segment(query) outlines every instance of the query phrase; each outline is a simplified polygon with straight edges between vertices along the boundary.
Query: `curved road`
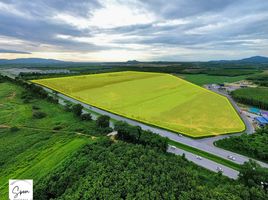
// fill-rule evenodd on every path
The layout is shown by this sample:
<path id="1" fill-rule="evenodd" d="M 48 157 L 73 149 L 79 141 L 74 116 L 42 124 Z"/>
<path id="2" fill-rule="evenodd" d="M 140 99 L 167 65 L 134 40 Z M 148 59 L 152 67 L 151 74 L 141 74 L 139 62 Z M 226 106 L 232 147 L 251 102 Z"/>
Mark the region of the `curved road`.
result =
<path id="1" fill-rule="evenodd" d="M 231 96 L 216 89 L 211 89 L 211 88 L 207 90 L 210 90 L 214 92 L 224 96 L 228 98 L 228 99 L 236 110 L 237 112 L 240 116 L 244 123 L 246 127 L 245 133 L 249 134 L 253 134 L 255 131 L 255 129 L 251 122 L 250 122 L 245 114 L 244 114 L 236 103 Z M 203 143 L 205 143 L 216 148 L 218 148 L 214 146 L 214 142 L 221 139 L 230 137 L 231 136 L 240 135 L 243 133 L 237 133 L 235 134 L 231 134 L 223 135 L 212 137 L 200 139 L 196 139 L 199 141 Z"/>
<path id="2" fill-rule="evenodd" d="M 177 155 L 181 155 L 182 157 L 183 153 L 187 159 L 188 160 L 195 163 L 196 164 L 207 169 L 215 172 L 219 172 L 219 168 L 223 169 L 222 170 L 223 175 L 230 177 L 228 178 L 236 179 L 238 178 L 239 172 L 235 170 L 225 166 L 217 163 L 208 159 L 199 157 L 194 154 L 178 148 L 171 146 L 169 146 L 167 152 L 173 153 Z"/>
<path id="3" fill-rule="evenodd" d="M 207 143 L 203 141 L 208 139 L 202 139 L 198 140 L 179 135 L 170 131 L 155 127 L 150 126 L 118 115 L 108 112 L 81 102 L 80 101 L 69 97 L 60 93 L 56 94 L 61 98 L 76 104 L 79 103 L 85 108 L 94 112 L 98 113 L 102 115 L 107 115 L 116 120 L 120 121 L 124 121 L 130 124 L 136 126 L 140 126 L 144 130 L 149 130 L 164 137 L 166 137 L 172 140 L 186 145 L 191 146 L 214 155 L 221 157 L 228 160 L 228 156 L 232 155 L 237 160 L 231 161 L 238 164 L 242 164 L 250 159 L 248 157 L 216 147 L 212 145 L 207 144 Z M 203 162 L 208 163 L 201 165 L 201 161 L 194 160 L 191 153 L 187 152 L 187 158 L 193 161 L 197 164 L 213 171 L 219 166 L 224 169 L 223 174 L 231 178 L 237 178 L 238 172 L 227 167 L 221 165 L 215 162 L 202 158 Z M 268 168 L 268 164 L 256 160 L 262 167 Z M 182 154 L 183 150 L 177 149 L 174 153 L 178 154 Z M 42 87 L 51 94 L 52 90 L 45 87 Z M 219 137 L 214 137 L 215 139 L 219 139 Z M 59 103 L 64 104 L 64 102 L 62 101 Z M 227 136 L 219 136 L 222 137 L 229 137 Z"/>

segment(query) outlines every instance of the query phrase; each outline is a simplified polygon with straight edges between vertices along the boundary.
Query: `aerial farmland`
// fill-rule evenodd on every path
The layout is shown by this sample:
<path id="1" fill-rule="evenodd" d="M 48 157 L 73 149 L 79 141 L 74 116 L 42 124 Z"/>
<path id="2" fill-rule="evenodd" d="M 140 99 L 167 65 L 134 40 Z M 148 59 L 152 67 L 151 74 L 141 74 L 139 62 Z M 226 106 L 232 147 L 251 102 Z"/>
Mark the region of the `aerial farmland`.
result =
<path id="1" fill-rule="evenodd" d="M 227 98 L 169 74 L 126 71 L 128 72 L 119 72 L 76 76 L 35 80 L 33 82 L 59 92 L 76 99 L 82 102 L 122 116 L 148 124 L 196 138 L 230 133 L 241 132 L 245 129 L 245 125 Z"/>

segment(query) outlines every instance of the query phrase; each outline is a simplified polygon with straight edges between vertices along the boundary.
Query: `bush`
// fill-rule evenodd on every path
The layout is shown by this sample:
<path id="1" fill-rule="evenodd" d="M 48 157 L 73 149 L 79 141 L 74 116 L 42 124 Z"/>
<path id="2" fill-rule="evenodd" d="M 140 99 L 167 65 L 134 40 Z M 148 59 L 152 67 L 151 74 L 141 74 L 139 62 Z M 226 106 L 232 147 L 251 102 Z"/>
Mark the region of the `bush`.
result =
<path id="1" fill-rule="evenodd" d="M 12 132 L 15 132 L 19 131 L 19 128 L 16 126 L 14 126 L 10 128 L 11 133 Z"/>
<path id="2" fill-rule="evenodd" d="M 35 111 L 34 113 L 33 111 L 33 118 L 40 119 L 41 119 L 47 116 L 47 114 L 43 112 L 39 111 Z"/>
<path id="3" fill-rule="evenodd" d="M 117 122 L 115 125 L 115 129 L 118 133 L 116 137 L 121 140 L 132 143 L 137 144 L 141 144 L 144 146 L 149 146 L 154 147 L 164 152 L 166 151 L 168 146 L 167 139 L 160 136 L 151 132 L 152 131 L 144 131 L 138 126 L 132 126 L 128 124 L 125 122 Z"/>
<path id="4" fill-rule="evenodd" d="M 105 128 L 109 127 L 110 124 L 109 120 L 110 122 L 110 117 L 106 115 L 102 115 L 98 117 L 96 121 L 97 125 L 97 127 L 101 128 Z"/>
<path id="5" fill-rule="evenodd" d="M 53 130 L 57 130 L 55 131 L 60 130 L 64 128 L 60 125 L 58 125 L 54 127 Z"/>
<path id="6" fill-rule="evenodd" d="M 248 160 L 250 161 L 244 163 L 241 167 L 239 175 L 239 181 L 249 187 L 256 187 L 261 186 L 261 182 L 267 182 L 268 178 L 268 171 L 266 168 L 262 168 L 259 164 L 252 160 Z"/>
<path id="7" fill-rule="evenodd" d="M 77 116 L 80 116 L 82 113 L 83 106 L 80 104 L 75 104 L 77 105 L 73 105 L 72 108 L 73 113 Z"/>
<path id="8" fill-rule="evenodd" d="M 72 111 L 72 104 L 69 102 L 65 101 L 64 104 L 65 102 L 64 109 L 64 110 L 69 112 Z"/>
<path id="9" fill-rule="evenodd" d="M 111 127 L 107 127 L 105 128 L 97 128 L 97 130 L 96 131 L 101 134 L 106 135 L 114 131 L 113 130 Z"/>
<path id="10" fill-rule="evenodd" d="M 32 108 L 34 110 L 40 110 L 40 107 L 39 107 L 35 105 L 33 105 Z"/>
<path id="11" fill-rule="evenodd" d="M 81 114 L 80 118 L 81 116 L 81 120 L 88 121 L 92 120 L 92 117 L 90 113 L 83 113 L 85 114 Z"/>
<path id="12" fill-rule="evenodd" d="M 48 96 L 47 99 L 49 102 L 57 104 L 58 103 L 58 99 L 51 96 Z"/>
<path id="13" fill-rule="evenodd" d="M 32 100 L 33 100 L 34 97 L 29 93 L 27 92 L 25 92 L 21 94 L 21 98 L 23 101 L 23 103 L 28 103 Z"/>

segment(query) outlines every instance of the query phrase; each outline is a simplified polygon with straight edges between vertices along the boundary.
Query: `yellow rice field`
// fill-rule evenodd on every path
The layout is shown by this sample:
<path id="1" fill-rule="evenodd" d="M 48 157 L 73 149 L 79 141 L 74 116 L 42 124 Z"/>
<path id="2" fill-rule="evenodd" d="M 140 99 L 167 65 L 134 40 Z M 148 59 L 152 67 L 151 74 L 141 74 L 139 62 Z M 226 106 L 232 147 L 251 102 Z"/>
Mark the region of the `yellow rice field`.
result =
<path id="1" fill-rule="evenodd" d="M 245 125 L 236 112 L 227 98 L 169 74 L 126 71 L 128 72 L 119 72 L 98 74 L 66 77 L 35 80 L 31 82 L 50 88 L 80 101 L 122 116 L 166 129 L 193 137 L 200 137 L 217 135 L 229 133 L 240 132 L 245 129 Z"/>

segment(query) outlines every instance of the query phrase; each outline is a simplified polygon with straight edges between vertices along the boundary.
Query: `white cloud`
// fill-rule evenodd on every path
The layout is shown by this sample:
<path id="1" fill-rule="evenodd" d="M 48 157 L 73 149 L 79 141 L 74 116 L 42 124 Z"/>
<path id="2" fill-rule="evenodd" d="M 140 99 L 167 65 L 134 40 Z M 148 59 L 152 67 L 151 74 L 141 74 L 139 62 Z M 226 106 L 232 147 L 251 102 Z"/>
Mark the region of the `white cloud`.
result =
<path id="1" fill-rule="evenodd" d="M 176 26 L 183 25 L 190 23 L 190 21 L 185 19 L 176 19 L 174 20 L 166 20 L 158 22 L 154 24 L 153 25 L 153 26 L 158 27 L 172 26 Z"/>
<path id="2" fill-rule="evenodd" d="M 31 52 L 28 56 L 56 58 L 69 60 L 110 61 L 135 59 L 140 60 L 191 60 L 220 59 L 237 56 L 241 57 L 256 54 L 267 55 L 268 39 L 268 15 L 267 11 L 268 3 L 260 0 L 236 1 L 220 1 L 210 0 L 199 2 L 192 0 L 167 1 L 163 0 L 92 0 L 88 1 L 80 0 L 69 0 L 65 5 L 61 3 L 65 0 L 57 1 L 51 1 L 43 0 L 23 2 L 19 0 L 5 1 L 0 1 L 0 43 L 1 49 L 8 49 Z M 5 54 L 0 56 L 9 56 Z"/>
<path id="3" fill-rule="evenodd" d="M 148 45 L 142 44 L 137 44 L 134 42 L 142 37 L 134 35 L 114 34 L 100 33 L 92 36 L 84 37 L 75 36 L 67 35 L 60 35 L 60 34 L 55 36 L 56 38 L 64 40 L 69 40 L 77 42 L 89 44 L 93 44 L 99 46 L 104 46 L 108 48 L 127 48 L 135 50 L 142 49 L 143 49 L 149 46 Z M 128 41 L 127 43 L 124 43 L 124 41 Z M 132 41 L 132 43 L 130 42 L 129 41 Z"/>
<path id="4" fill-rule="evenodd" d="M 141 9 L 134 4 L 128 4 L 127 0 L 125 5 L 122 2 L 106 0 L 103 5 L 104 5 L 104 7 L 93 12 L 93 16 L 90 20 L 90 24 L 93 26 L 101 27 L 102 28 L 111 28 L 115 27 L 133 25 L 140 24 L 144 24 L 153 22 L 155 20 L 155 16 L 147 10 L 147 11 Z"/>
<path id="5" fill-rule="evenodd" d="M 73 16 L 69 14 L 65 13 L 60 13 L 56 14 L 53 18 L 54 20 L 58 20 L 65 23 L 76 27 L 80 29 L 87 29 L 96 27 L 102 29 L 133 25 L 140 24 L 144 24 L 151 23 L 155 20 L 155 16 L 149 12 L 134 6 L 138 6 L 133 4 L 131 8 L 128 4 L 123 4 L 117 1 L 106 0 L 102 1 L 103 7 L 95 10 L 88 14 L 88 17 L 83 17 Z"/>

